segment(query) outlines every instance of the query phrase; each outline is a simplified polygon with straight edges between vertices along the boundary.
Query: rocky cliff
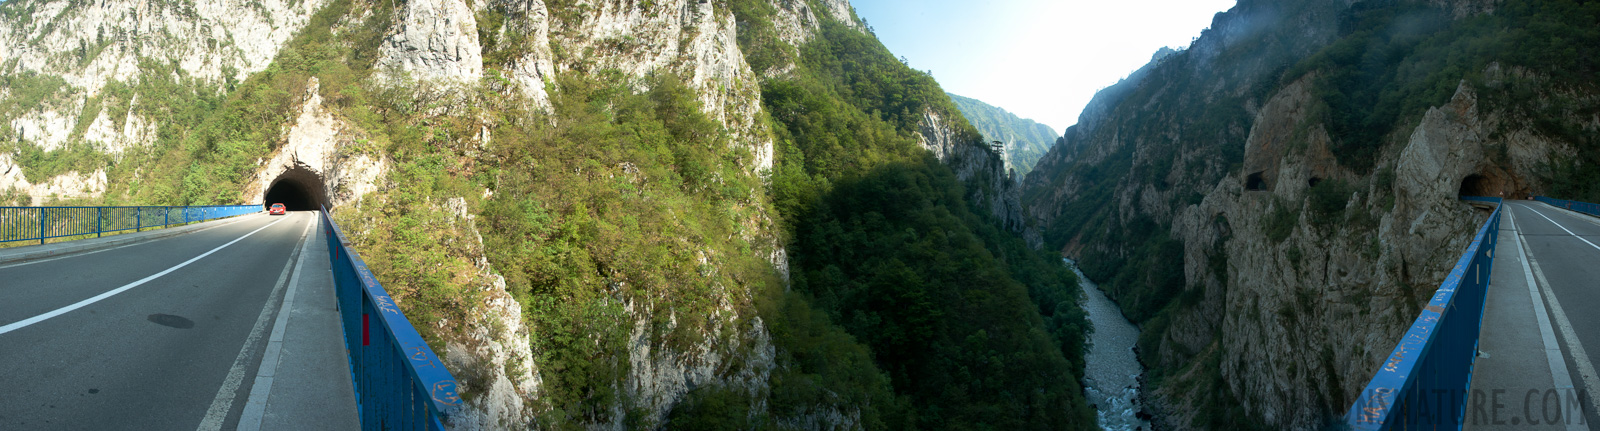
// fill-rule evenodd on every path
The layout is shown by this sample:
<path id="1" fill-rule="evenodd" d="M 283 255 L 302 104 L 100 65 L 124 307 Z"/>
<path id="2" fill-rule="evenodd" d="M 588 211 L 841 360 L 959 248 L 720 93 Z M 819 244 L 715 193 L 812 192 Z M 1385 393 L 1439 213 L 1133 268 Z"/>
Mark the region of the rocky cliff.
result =
<path id="1" fill-rule="evenodd" d="M 155 75 L 168 79 L 190 81 L 213 92 L 222 91 L 267 67 L 285 42 L 299 32 L 324 2 L 315 0 L 290 2 L 270 1 L 209 1 L 174 3 L 129 1 L 78 3 L 66 1 L 8 2 L 0 6 L 6 19 L 0 19 L 0 80 L 6 83 L 0 99 L 6 102 L 0 110 L 0 135 L 13 152 L 24 147 L 42 152 L 68 147 L 116 155 L 151 145 L 156 140 L 162 113 L 170 108 L 160 101 L 141 99 L 135 89 Z M 0 191 L 36 204 L 49 199 L 95 199 L 105 192 L 105 170 L 26 173 L 21 166 L 11 165 L 5 171 L 12 177 L 0 182 Z"/>
<path id="2" fill-rule="evenodd" d="M 1472 26 L 1539 14 L 1489 2 L 1373 3 L 1239 2 L 1186 50 L 1159 58 L 1123 82 L 1104 91 L 1023 184 L 1030 221 L 1042 226 L 1044 246 L 1078 259 L 1141 328 L 1140 358 L 1149 367 L 1158 422 L 1175 429 L 1239 428 L 1318 429 L 1339 418 L 1452 265 L 1486 214 L 1456 200 L 1461 195 L 1524 197 L 1549 187 L 1548 161 L 1569 158 L 1589 141 L 1559 131 L 1591 128 L 1582 113 L 1591 90 L 1568 91 L 1551 65 L 1508 51 L 1493 51 L 1467 61 L 1438 59 L 1463 49 L 1459 41 L 1485 37 Z M 1519 111 L 1552 103 L 1559 127 L 1541 126 Z M 1360 60 L 1357 47 L 1394 50 L 1403 61 Z M 1398 47 L 1372 43 L 1369 34 L 1387 34 Z M 1353 79 L 1350 71 L 1362 67 L 1372 75 Z M 1392 74 L 1401 67 L 1418 67 L 1412 75 Z"/>

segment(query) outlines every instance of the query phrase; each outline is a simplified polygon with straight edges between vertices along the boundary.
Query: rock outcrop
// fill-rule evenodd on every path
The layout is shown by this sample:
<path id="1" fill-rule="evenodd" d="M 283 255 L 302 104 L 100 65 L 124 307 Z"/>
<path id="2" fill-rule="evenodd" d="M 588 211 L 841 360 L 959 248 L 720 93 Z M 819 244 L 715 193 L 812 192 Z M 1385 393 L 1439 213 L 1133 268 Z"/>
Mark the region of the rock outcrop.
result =
<path id="1" fill-rule="evenodd" d="M 952 121 L 930 109 L 925 112 L 918 130 L 919 145 L 931 152 L 942 162 L 949 166 L 956 172 L 957 178 L 967 185 L 968 199 L 986 210 L 1000 221 L 1006 229 L 1019 233 L 1025 228 L 1021 202 L 1021 187 L 1016 178 L 1015 171 L 1007 167 L 1002 155 L 985 143 L 972 136 L 963 136 Z"/>
<path id="2" fill-rule="evenodd" d="M 399 9 L 394 32 L 382 43 L 380 50 L 381 56 L 376 67 L 389 73 L 397 73 L 415 80 L 440 81 L 475 84 L 483 74 L 482 51 L 473 10 L 462 0 L 410 0 Z"/>
<path id="3" fill-rule="evenodd" d="M 157 125 L 138 114 L 138 101 L 103 97 L 101 90 L 112 83 L 132 84 L 152 73 L 171 74 L 219 89 L 231 82 L 238 82 L 267 67 L 283 45 L 306 25 L 312 15 L 325 4 L 324 0 L 283 1 L 207 0 L 177 3 L 114 0 L 82 3 L 65 1 L 8 2 L 3 6 L 16 14 L 12 19 L 0 19 L 0 62 L 8 66 L 0 74 L 32 81 L 60 79 L 64 86 L 40 99 L 30 99 L 10 112 L 0 112 L 0 119 L 21 139 L 50 151 L 77 140 L 94 144 L 111 153 L 153 142 Z M 103 103 L 127 107 L 125 118 L 98 118 L 84 108 Z M 7 91 L 0 98 L 34 97 Z M 77 126 L 81 122 L 92 125 L 86 129 Z"/>
<path id="4" fill-rule="evenodd" d="M 298 116 L 290 127 L 284 142 L 276 147 L 259 167 L 254 178 L 241 193 L 240 201 L 250 204 L 263 204 L 264 193 L 289 171 L 305 172 L 313 176 L 322 188 L 319 195 L 327 197 L 330 209 L 350 204 L 358 205 L 363 196 L 376 190 L 385 179 L 389 165 L 384 156 L 365 142 L 359 129 L 335 117 L 324 107 L 318 79 L 314 77 L 308 82 Z"/>
<path id="5" fill-rule="evenodd" d="M 36 206 L 45 205 L 55 201 L 99 197 L 107 188 L 107 179 L 105 170 L 101 169 L 88 173 L 73 171 L 58 175 L 37 183 L 30 183 L 24 174 L 24 168 L 16 163 L 10 154 L 0 153 L 0 206 Z"/>

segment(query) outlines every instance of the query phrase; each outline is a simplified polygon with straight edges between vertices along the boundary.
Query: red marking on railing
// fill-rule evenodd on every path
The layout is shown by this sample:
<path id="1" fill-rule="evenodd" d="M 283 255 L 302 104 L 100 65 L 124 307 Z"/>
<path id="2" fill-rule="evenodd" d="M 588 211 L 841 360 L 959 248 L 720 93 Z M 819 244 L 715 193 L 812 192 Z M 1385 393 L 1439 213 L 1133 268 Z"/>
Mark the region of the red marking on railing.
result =
<path id="1" fill-rule="evenodd" d="M 362 338 L 363 342 L 362 345 L 366 346 L 370 344 L 370 336 L 368 314 L 363 313 L 362 324 Z"/>

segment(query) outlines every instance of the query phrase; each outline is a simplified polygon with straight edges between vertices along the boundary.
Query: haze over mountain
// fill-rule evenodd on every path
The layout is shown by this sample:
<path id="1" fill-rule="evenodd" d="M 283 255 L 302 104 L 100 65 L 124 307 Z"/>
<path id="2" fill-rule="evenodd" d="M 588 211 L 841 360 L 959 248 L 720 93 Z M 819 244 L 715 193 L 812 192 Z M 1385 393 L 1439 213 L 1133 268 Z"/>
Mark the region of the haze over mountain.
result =
<path id="1" fill-rule="evenodd" d="M 1033 165 L 1060 136 L 1053 129 L 1046 125 L 1038 123 L 1031 119 L 1023 119 L 1001 108 L 990 105 L 978 100 L 947 93 L 962 113 L 983 136 L 988 141 L 999 141 L 1005 143 L 1005 158 L 1008 167 L 1015 169 L 1019 178 L 1031 171 Z"/>

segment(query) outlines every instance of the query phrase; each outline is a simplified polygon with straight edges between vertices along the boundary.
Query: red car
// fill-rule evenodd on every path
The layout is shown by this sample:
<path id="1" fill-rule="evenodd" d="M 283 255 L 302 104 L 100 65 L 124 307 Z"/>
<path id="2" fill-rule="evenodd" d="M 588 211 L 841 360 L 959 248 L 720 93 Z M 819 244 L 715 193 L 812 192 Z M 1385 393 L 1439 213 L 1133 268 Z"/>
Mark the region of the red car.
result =
<path id="1" fill-rule="evenodd" d="M 279 203 L 274 203 L 269 207 L 268 212 L 271 215 L 282 215 L 286 214 L 286 208 L 283 204 Z"/>

